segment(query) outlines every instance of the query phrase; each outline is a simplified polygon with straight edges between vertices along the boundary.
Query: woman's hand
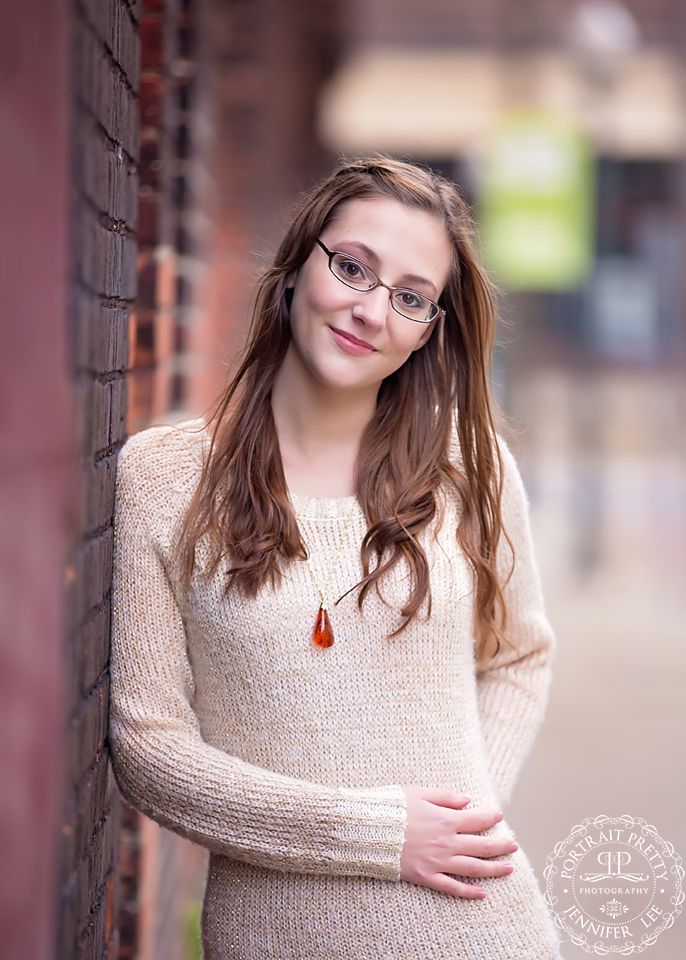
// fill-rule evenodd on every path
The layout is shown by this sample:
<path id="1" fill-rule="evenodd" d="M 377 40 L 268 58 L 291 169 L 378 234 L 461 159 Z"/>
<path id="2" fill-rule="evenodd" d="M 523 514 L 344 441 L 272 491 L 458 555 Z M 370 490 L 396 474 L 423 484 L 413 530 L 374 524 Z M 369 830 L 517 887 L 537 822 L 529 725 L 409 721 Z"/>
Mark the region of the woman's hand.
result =
<path id="1" fill-rule="evenodd" d="M 428 887 L 447 894 L 468 898 L 482 898 L 487 895 L 483 887 L 459 881 L 449 874 L 468 877 L 498 877 L 512 873 L 513 867 L 509 862 L 484 859 L 510 854 L 519 848 L 511 839 L 475 836 L 503 819 L 502 813 L 495 811 L 462 810 L 470 798 L 446 789 L 411 787 L 404 790 L 407 801 L 407 821 L 404 846 L 401 857 L 401 879 Z"/>

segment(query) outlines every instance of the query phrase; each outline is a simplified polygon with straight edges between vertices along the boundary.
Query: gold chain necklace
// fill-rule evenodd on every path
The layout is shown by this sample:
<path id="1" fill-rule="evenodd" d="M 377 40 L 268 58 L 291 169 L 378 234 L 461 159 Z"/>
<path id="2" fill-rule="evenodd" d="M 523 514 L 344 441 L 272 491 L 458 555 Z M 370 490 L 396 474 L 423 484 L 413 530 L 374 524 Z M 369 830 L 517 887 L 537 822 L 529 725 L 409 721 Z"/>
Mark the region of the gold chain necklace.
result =
<path id="1" fill-rule="evenodd" d="M 327 610 L 326 595 L 341 557 L 344 548 L 347 542 L 352 521 L 358 502 L 355 497 L 337 553 L 324 588 L 321 587 L 315 573 L 308 553 L 306 560 L 312 578 L 320 596 L 320 605 L 315 624 L 312 637 L 314 643 L 321 648 L 327 648 L 332 646 L 334 642 L 334 633 Z"/>

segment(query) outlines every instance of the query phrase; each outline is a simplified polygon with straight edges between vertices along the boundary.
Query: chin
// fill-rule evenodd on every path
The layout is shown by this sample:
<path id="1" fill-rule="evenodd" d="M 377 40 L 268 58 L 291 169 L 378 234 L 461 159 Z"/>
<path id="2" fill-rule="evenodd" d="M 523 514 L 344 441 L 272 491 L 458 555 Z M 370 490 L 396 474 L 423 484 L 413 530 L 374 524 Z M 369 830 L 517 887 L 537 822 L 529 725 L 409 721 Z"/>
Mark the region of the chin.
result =
<path id="1" fill-rule="evenodd" d="M 347 392 L 356 392 L 374 389 L 378 391 L 381 381 L 376 381 L 362 380 L 358 378 L 332 375 L 321 374 L 317 378 L 324 387 L 332 391 Z"/>

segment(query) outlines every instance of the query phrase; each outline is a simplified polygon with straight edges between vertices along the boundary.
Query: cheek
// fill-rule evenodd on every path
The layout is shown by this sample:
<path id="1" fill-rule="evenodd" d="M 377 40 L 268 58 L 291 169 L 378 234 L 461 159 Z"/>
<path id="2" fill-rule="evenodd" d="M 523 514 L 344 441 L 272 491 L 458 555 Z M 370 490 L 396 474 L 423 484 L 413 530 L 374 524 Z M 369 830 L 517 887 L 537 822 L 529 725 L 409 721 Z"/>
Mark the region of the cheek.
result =
<path id="1" fill-rule="evenodd" d="M 391 336 L 394 348 L 398 355 L 408 356 L 418 347 L 426 333 L 425 327 L 408 320 L 397 325 L 394 323 L 391 331 Z"/>
<path id="2" fill-rule="evenodd" d="M 327 319 L 329 315 L 334 314 L 345 307 L 346 303 L 345 293 L 330 289 L 330 285 L 323 283 L 307 283 L 296 286 L 294 292 L 290 310 L 291 324 L 295 334 L 298 329 L 305 330 Z"/>

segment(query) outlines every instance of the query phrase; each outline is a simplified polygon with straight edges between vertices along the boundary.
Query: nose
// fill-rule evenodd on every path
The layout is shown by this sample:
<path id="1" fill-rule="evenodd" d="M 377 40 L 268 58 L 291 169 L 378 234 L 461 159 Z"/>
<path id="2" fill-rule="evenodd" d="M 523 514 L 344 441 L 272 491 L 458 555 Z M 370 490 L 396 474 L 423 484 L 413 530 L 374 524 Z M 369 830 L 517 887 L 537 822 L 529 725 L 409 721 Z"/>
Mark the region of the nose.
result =
<path id="1" fill-rule="evenodd" d="M 390 291 L 380 284 L 371 290 L 361 294 L 352 311 L 353 317 L 361 322 L 366 326 L 373 329 L 382 328 L 386 323 L 388 312 L 391 308 L 390 301 Z"/>

